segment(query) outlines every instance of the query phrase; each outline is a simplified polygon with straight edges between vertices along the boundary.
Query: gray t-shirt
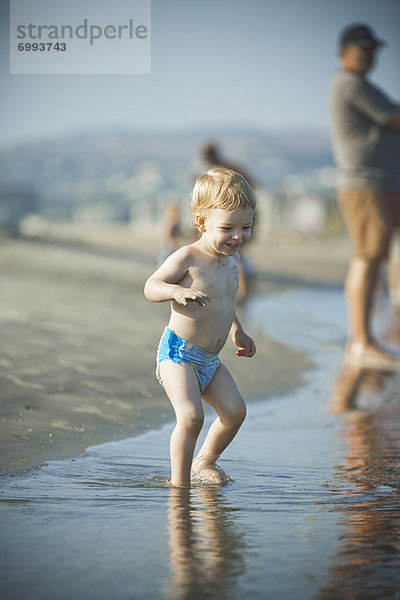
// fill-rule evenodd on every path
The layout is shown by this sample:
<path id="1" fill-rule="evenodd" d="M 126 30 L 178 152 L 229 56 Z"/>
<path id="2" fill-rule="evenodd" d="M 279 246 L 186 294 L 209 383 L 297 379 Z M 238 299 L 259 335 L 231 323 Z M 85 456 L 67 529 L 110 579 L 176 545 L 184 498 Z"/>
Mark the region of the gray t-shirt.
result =
<path id="1" fill-rule="evenodd" d="M 330 106 L 332 126 L 332 142 L 333 152 L 338 169 L 338 189 L 362 189 L 366 188 L 400 190 L 400 132 L 390 130 L 383 125 L 398 107 L 385 94 L 361 76 L 341 69 L 334 75 L 330 90 Z"/>

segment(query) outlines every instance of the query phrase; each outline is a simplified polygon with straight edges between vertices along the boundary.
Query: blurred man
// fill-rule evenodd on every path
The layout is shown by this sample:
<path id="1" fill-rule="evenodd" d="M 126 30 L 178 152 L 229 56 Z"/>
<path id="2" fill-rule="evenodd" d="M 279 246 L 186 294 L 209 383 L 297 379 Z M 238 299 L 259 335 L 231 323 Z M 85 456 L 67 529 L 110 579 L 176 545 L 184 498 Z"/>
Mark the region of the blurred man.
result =
<path id="1" fill-rule="evenodd" d="M 225 158 L 217 144 L 212 141 L 208 141 L 201 149 L 202 159 L 207 169 L 213 166 L 225 167 L 241 174 L 251 186 L 253 190 L 257 189 L 255 181 L 243 167 Z M 240 275 L 239 291 L 237 297 L 237 303 L 239 304 L 245 301 L 252 289 L 255 278 L 255 272 L 251 263 L 241 249 L 240 254 L 241 259 L 239 267 Z M 253 221 L 252 234 L 252 240 L 255 236 L 257 218 L 255 214 Z"/>
<path id="2" fill-rule="evenodd" d="M 345 285 L 346 298 L 349 313 L 350 335 L 346 350 L 346 360 L 367 366 L 384 367 L 393 362 L 393 356 L 383 351 L 373 339 L 370 328 L 372 302 L 378 278 L 380 264 L 387 258 L 393 233 L 400 224 L 400 106 L 367 80 L 366 76 L 372 67 L 379 48 L 385 44 L 375 34 L 369 26 L 361 24 L 348 27 L 340 35 L 340 70 L 334 75 L 330 90 L 330 101 L 333 151 L 338 168 L 337 196 L 354 248 Z"/>

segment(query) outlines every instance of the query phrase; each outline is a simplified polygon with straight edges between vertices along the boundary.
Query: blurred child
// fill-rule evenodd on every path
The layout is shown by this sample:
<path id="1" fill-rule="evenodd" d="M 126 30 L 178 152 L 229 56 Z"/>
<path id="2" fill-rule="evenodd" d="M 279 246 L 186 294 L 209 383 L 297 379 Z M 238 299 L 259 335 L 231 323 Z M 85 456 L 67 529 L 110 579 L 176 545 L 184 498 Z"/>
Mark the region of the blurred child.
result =
<path id="1" fill-rule="evenodd" d="M 160 246 L 160 250 L 158 264 L 160 264 L 171 254 L 180 247 L 182 234 L 181 227 L 180 206 L 178 200 L 170 200 L 165 204 L 161 220 L 158 229 Z"/>
<path id="2" fill-rule="evenodd" d="M 191 471 L 202 479 L 218 485 L 226 484 L 230 479 L 216 464 L 217 459 L 234 438 L 245 418 L 246 412 L 245 404 L 228 369 L 222 364 L 218 355 L 229 336 L 238 348 L 236 355 L 251 358 L 255 353 L 255 343 L 244 331 L 236 315 L 236 299 L 239 283 L 239 251 L 250 238 L 256 203 L 255 193 L 242 175 L 227 168 L 215 167 L 208 171 L 196 181 L 193 191 L 191 207 L 200 237 L 192 244 L 182 247 L 171 255 L 146 282 L 145 295 L 149 300 L 157 302 L 171 301 L 170 321 L 161 338 L 157 354 L 157 376 L 164 387 L 175 411 L 177 423 L 170 441 L 171 465 L 171 485 L 189 487 Z M 197 456 L 193 462 L 195 445 L 203 424 L 204 416 L 201 398 L 213 407 L 219 415 L 213 423 Z"/>

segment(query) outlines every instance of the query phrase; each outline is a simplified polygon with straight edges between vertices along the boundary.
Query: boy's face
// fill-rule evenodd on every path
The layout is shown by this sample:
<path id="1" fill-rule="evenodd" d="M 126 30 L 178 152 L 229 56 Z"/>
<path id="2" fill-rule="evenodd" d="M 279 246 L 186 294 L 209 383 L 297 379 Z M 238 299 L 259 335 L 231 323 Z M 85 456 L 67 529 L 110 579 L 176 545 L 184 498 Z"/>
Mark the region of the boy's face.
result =
<path id="1" fill-rule="evenodd" d="M 206 245 L 208 250 L 215 254 L 229 256 L 233 256 L 243 246 L 248 242 L 251 237 L 251 231 L 254 215 L 254 211 L 250 208 L 242 208 L 234 212 L 230 212 L 224 209 L 215 208 L 208 211 L 206 217 L 198 217 L 197 224 L 201 233 L 201 239 Z"/>

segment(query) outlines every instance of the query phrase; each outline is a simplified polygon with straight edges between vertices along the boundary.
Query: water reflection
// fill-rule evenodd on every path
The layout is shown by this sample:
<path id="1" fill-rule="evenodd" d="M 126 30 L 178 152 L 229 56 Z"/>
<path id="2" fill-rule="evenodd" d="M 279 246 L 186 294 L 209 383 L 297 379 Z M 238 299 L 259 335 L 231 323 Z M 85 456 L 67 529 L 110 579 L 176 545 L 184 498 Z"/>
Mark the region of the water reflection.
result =
<path id="1" fill-rule="evenodd" d="M 220 488 L 170 489 L 168 515 L 168 526 L 171 576 L 168 585 L 167 593 L 170 597 L 182 600 L 211 599 L 216 597 L 220 600 L 231 597 L 237 577 L 244 572 L 244 562 L 243 555 L 244 545 L 243 536 L 235 521 L 236 509 L 229 507 Z"/>
<path id="2" fill-rule="evenodd" d="M 332 598 L 374 600 L 378 598 L 400 598 L 400 590 L 400 388 L 398 375 L 352 366 L 344 367 L 335 383 L 332 396 L 331 411 L 345 413 L 343 435 L 346 446 L 345 464 L 337 467 L 337 477 L 341 483 L 337 501 L 332 509 L 342 512 L 344 526 L 339 549 L 331 562 L 326 583 L 318 594 L 318 598 L 324 600 Z"/>
<path id="3" fill-rule="evenodd" d="M 393 401 L 393 399 L 399 399 L 399 395 L 398 377 L 395 372 L 367 368 L 355 365 L 344 364 L 333 386 L 330 405 L 330 412 L 335 413 L 342 413 L 350 411 L 357 408 L 366 408 L 371 409 L 380 406 L 387 400 Z"/>

